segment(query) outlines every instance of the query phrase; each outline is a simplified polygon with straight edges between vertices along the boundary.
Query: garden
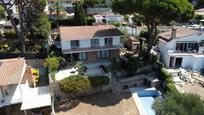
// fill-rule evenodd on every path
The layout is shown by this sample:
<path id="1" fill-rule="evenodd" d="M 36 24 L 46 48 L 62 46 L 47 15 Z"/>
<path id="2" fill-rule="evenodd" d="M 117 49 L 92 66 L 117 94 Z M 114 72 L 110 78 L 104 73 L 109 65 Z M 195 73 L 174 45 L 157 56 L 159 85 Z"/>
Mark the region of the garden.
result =
<path id="1" fill-rule="evenodd" d="M 110 79 L 106 76 L 100 76 L 90 77 L 82 75 L 72 75 L 60 81 L 59 82 L 61 90 L 65 92 L 66 93 L 78 93 L 83 91 L 88 90 L 91 88 L 105 86 L 103 85 L 108 85 L 110 81 Z"/>
<path id="2" fill-rule="evenodd" d="M 133 54 L 129 53 L 127 53 L 125 54 L 121 57 L 116 59 L 117 58 L 112 59 L 112 70 L 113 72 L 117 78 L 125 78 L 132 77 L 136 75 L 147 73 L 153 72 L 152 71 L 151 67 L 149 67 L 150 64 L 142 57 L 138 57 Z"/>

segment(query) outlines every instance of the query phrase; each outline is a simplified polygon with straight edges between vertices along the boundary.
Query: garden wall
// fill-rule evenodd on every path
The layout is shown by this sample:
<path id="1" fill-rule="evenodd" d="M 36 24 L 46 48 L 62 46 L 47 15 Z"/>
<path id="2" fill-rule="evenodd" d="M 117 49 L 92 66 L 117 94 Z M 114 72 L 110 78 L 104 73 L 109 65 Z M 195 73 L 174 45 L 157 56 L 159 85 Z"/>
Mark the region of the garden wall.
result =
<path id="1" fill-rule="evenodd" d="M 62 91 L 58 82 L 52 82 L 52 84 L 51 82 L 52 86 L 56 87 L 54 88 L 53 89 L 55 93 L 54 93 L 56 97 L 60 97 L 60 100 L 68 100 L 80 97 L 85 96 L 92 94 L 101 92 L 106 91 L 111 89 L 111 86 L 109 85 L 98 87 L 91 88 L 88 90 L 78 93 L 65 93 Z"/>
<path id="2" fill-rule="evenodd" d="M 121 85 L 121 87 L 122 85 L 124 89 L 126 86 L 126 88 L 139 86 L 143 86 L 144 85 L 144 81 L 146 77 L 156 76 L 155 75 L 155 73 L 150 73 L 152 74 L 147 74 L 137 75 L 132 77 L 119 80 L 119 81 Z"/>

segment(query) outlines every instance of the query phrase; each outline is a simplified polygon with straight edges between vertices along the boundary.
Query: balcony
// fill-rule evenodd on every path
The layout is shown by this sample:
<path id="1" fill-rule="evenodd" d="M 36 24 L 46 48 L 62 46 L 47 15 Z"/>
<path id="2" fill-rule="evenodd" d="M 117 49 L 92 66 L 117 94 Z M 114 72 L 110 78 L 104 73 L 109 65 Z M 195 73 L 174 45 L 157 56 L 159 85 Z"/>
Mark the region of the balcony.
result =
<path id="1" fill-rule="evenodd" d="M 69 49 L 63 49 L 62 51 L 64 54 L 73 53 L 83 52 L 92 51 L 104 50 L 119 49 L 124 47 L 121 45 L 108 45 L 106 46 L 97 46 L 85 48 L 81 48 Z"/>

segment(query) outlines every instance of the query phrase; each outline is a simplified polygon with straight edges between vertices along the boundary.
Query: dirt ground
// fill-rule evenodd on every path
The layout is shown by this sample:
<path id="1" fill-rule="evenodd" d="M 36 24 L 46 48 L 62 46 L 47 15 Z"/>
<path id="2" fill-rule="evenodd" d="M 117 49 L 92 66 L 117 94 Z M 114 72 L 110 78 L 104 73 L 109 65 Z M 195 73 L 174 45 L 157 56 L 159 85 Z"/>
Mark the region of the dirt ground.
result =
<path id="1" fill-rule="evenodd" d="M 64 102 L 59 104 L 56 106 L 55 105 L 56 115 L 139 115 L 138 111 L 131 94 L 129 93 L 124 93 L 116 95 L 114 95 L 108 92 L 103 92 L 105 93 L 96 94 L 69 101 Z"/>
<path id="2" fill-rule="evenodd" d="M 202 97 L 200 98 L 204 100 L 204 89 L 201 85 L 197 84 L 192 84 L 194 85 L 190 84 L 186 84 L 181 87 L 178 88 L 181 88 L 184 92 L 189 93 L 193 93 L 198 95 Z"/>

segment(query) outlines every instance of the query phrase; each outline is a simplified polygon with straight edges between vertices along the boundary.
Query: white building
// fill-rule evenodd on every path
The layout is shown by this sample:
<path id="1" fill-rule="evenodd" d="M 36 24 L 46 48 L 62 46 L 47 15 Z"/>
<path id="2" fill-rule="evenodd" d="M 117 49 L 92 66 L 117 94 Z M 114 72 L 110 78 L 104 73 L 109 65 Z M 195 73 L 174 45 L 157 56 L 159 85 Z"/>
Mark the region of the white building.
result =
<path id="1" fill-rule="evenodd" d="M 22 58 L 17 58 L 13 59 L 6 59 L 0 60 L 0 108 L 16 104 L 21 104 L 21 110 L 26 110 L 43 107 L 50 106 L 51 104 L 51 96 L 49 92 L 49 87 L 46 86 L 42 87 L 37 87 L 33 88 L 33 80 L 32 76 L 31 67 L 27 66 L 24 59 Z"/>
<path id="2" fill-rule="evenodd" d="M 106 59 L 119 56 L 119 49 L 123 47 L 122 46 L 120 40 L 123 35 L 116 27 L 109 25 L 100 25 L 96 26 L 82 26 L 64 27 L 60 27 L 60 32 L 61 44 L 62 52 L 67 56 L 67 60 L 74 61 L 93 61 L 102 59 Z"/>
<path id="3" fill-rule="evenodd" d="M 95 22 L 98 23 L 108 23 L 115 22 L 122 23 L 123 19 L 123 16 L 121 15 L 116 15 L 111 13 L 111 15 L 109 12 L 108 14 L 100 15 L 94 15 Z"/>
<path id="4" fill-rule="evenodd" d="M 172 30 L 159 34 L 159 51 L 161 56 L 161 60 L 167 67 L 172 68 L 176 68 L 180 67 L 188 69 L 196 70 L 198 71 L 204 68 L 204 33 L 203 33 L 199 31 L 183 28 L 177 28 L 179 29 L 173 28 Z"/>

